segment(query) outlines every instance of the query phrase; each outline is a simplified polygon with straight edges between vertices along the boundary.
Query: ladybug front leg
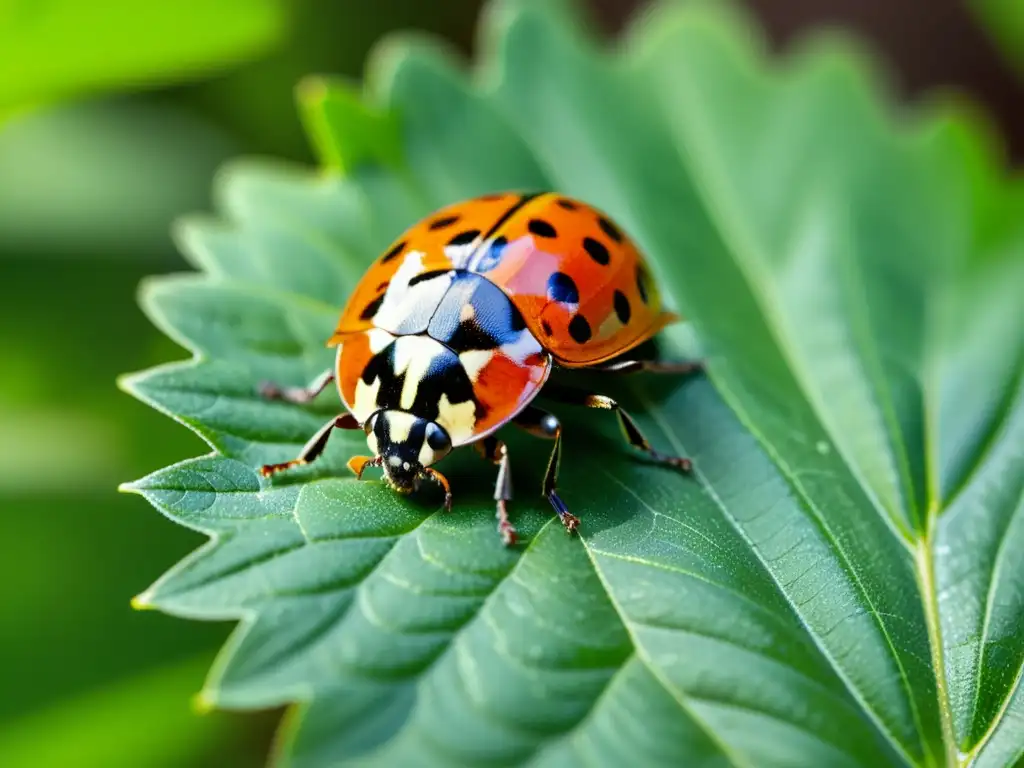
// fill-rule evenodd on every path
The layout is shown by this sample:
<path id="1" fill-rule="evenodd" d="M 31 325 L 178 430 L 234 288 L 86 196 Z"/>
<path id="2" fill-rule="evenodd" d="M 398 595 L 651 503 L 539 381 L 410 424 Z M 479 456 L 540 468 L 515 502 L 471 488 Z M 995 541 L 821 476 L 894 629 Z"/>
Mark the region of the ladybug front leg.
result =
<path id="1" fill-rule="evenodd" d="M 532 405 L 522 411 L 512 422 L 535 436 L 555 441 L 543 482 L 542 492 L 554 508 L 567 532 L 572 533 L 576 531 L 579 525 L 579 519 L 570 513 L 556 491 L 557 476 L 561 458 L 561 443 L 562 427 L 556 416 Z"/>
<path id="2" fill-rule="evenodd" d="M 541 395 L 564 403 L 614 411 L 619 419 L 620 425 L 629 443 L 656 461 L 673 467 L 688 473 L 692 467 L 690 459 L 661 453 L 653 448 L 631 416 L 613 399 L 603 395 L 591 393 L 562 385 L 548 383 L 543 390 Z"/>
<path id="3" fill-rule="evenodd" d="M 334 379 L 335 375 L 333 368 L 324 371 L 305 387 L 282 387 L 271 382 L 265 382 L 260 385 L 259 392 L 265 399 L 280 400 L 295 404 L 307 404 L 317 397 Z"/>
<path id="4" fill-rule="evenodd" d="M 350 414 L 346 413 L 330 420 L 316 432 L 303 448 L 296 459 L 282 463 L 263 465 L 260 470 L 260 474 L 264 477 L 268 477 L 281 471 L 310 463 L 321 455 L 327 444 L 330 436 L 334 429 L 361 429 L 359 422 Z"/>
<path id="5" fill-rule="evenodd" d="M 495 486 L 494 497 L 496 504 L 496 515 L 498 522 L 498 530 L 502 537 L 503 543 L 507 546 L 513 546 L 517 540 L 517 533 L 508 516 L 507 503 L 512 497 L 512 489 L 509 454 L 506 446 L 500 439 L 490 436 L 476 444 L 478 452 L 487 460 L 498 466 L 498 473 Z"/>

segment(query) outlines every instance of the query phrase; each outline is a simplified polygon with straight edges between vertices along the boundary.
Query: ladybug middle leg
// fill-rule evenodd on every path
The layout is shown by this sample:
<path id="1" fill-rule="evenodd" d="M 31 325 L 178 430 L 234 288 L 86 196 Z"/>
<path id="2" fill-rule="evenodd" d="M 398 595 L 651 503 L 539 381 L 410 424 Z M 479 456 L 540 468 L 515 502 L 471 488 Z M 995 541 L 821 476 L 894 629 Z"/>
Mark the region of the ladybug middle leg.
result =
<path id="1" fill-rule="evenodd" d="M 673 467 L 688 473 L 693 468 L 690 459 L 662 453 L 653 448 L 632 417 L 613 398 L 549 382 L 544 388 L 542 394 L 548 398 L 569 404 L 580 405 L 587 407 L 615 411 L 621 427 L 628 441 L 632 446 L 645 453 L 653 460 Z"/>
<path id="2" fill-rule="evenodd" d="M 494 497 L 496 504 L 496 517 L 498 521 L 498 530 L 505 546 L 513 546 L 517 540 L 517 533 L 508 516 L 507 503 L 512 497 L 512 488 L 509 455 L 506 445 L 494 436 L 490 436 L 475 444 L 478 451 L 485 459 L 498 466 L 498 473 L 495 486 Z"/>
<path id="3" fill-rule="evenodd" d="M 535 406 L 529 405 L 513 419 L 513 423 L 535 436 L 547 439 L 553 439 L 555 442 L 543 481 L 542 493 L 548 499 L 568 533 L 574 533 L 579 525 L 579 519 L 568 511 L 567 507 L 556 491 L 557 476 L 561 458 L 562 434 L 562 426 L 556 416 Z"/>

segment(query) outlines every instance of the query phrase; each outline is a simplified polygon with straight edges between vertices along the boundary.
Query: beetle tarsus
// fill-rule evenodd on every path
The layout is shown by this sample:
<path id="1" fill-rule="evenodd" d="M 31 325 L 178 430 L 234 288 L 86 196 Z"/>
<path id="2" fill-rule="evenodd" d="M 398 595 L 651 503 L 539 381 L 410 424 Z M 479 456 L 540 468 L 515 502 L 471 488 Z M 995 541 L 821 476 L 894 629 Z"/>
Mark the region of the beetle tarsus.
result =
<path id="1" fill-rule="evenodd" d="M 260 468 L 259 472 L 262 477 L 268 478 L 275 474 L 308 463 L 302 459 L 297 459 L 285 462 L 264 465 Z"/>
<path id="2" fill-rule="evenodd" d="M 444 508 L 445 512 L 451 512 L 453 503 L 453 498 L 448 480 L 437 470 L 429 467 L 423 470 L 423 474 L 438 483 L 443 489 L 445 494 L 444 503 Z"/>
<path id="3" fill-rule="evenodd" d="M 507 502 L 503 499 L 496 500 L 496 515 L 498 522 L 497 529 L 502 539 L 503 544 L 507 547 L 514 547 L 518 540 L 517 532 L 508 517 Z"/>

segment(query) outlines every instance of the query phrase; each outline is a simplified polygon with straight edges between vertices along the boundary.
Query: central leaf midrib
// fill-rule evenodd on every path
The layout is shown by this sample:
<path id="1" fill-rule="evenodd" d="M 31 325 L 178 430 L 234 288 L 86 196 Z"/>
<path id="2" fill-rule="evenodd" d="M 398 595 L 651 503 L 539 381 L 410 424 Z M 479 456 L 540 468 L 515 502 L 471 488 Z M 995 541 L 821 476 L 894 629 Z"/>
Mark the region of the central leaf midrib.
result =
<path id="1" fill-rule="evenodd" d="M 725 504 L 713 487 L 700 473 L 699 466 L 695 466 L 694 474 L 699 477 L 709 496 L 720 510 L 723 517 L 745 543 L 809 637 L 854 699 L 858 702 L 873 724 L 909 766 L 916 762 L 907 752 L 905 747 L 874 709 L 864 700 L 857 688 L 833 658 L 831 653 L 819 642 L 816 632 L 811 628 L 756 548 L 730 514 Z M 647 398 L 640 385 L 634 382 L 631 387 L 645 406 L 645 410 L 655 420 L 680 455 L 687 455 L 686 448 L 676 432 L 662 416 L 659 409 Z M 916 709 L 905 671 L 896 653 L 891 639 L 873 605 L 866 597 L 866 591 L 857 576 L 851 573 L 855 586 L 871 608 L 871 612 L 891 651 L 901 675 L 901 681 L 910 698 L 910 705 L 916 715 Z M 819 519 L 819 523 L 837 553 L 841 553 L 830 531 Z M 740 409 L 736 413 L 757 438 L 756 432 Z M 817 510 L 800 488 L 798 492 L 809 509 Z M 849 574 L 849 563 L 844 554 L 840 558 Z M 773 464 L 779 466 L 778 462 L 773 460 Z"/>

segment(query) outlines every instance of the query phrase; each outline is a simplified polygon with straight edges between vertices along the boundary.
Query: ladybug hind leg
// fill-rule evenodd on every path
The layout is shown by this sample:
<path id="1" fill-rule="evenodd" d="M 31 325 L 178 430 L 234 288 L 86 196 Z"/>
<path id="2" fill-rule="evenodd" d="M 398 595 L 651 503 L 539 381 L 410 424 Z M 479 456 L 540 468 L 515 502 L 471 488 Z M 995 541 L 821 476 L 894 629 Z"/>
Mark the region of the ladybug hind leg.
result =
<path id="1" fill-rule="evenodd" d="M 543 395 L 552 399 L 569 404 L 581 405 L 587 407 L 615 411 L 622 429 L 630 445 L 643 452 L 656 462 L 668 465 L 687 473 L 693 468 L 690 459 L 662 453 L 653 448 L 632 417 L 612 398 L 602 395 L 588 392 L 569 387 L 549 383 L 543 390 Z"/>
<path id="2" fill-rule="evenodd" d="M 507 447 L 502 441 L 490 435 L 482 441 L 476 444 L 477 449 L 484 459 L 498 466 L 498 472 L 495 485 L 494 497 L 496 504 L 497 527 L 503 542 L 507 546 L 513 546 L 517 540 L 517 533 L 508 516 L 507 503 L 512 499 L 512 487 L 509 455 Z"/>
<path id="3" fill-rule="evenodd" d="M 307 404 L 316 398 L 335 378 L 333 367 L 324 371 L 305 387 L 281 386 L 272 382 L 265 382 L 260 385 L 259 392 L 262 397 L 271 400 L 279 400 L 295 404 Z"/>
<path id="4" fill-rule="evenodd" d="M 557 493 L 557 476 L 560 464 L 562 448 L 562 426 L 556 416 L 532 405 L 526 408 L 513 420 L 516 425 L 537 437 L 554 440 L 554 444 L 543 481 L 542 492 L 551 504 L 568 533 L 574 533 L 579 527 L 579 519 L 568 511 L 568 508 Z"/>

